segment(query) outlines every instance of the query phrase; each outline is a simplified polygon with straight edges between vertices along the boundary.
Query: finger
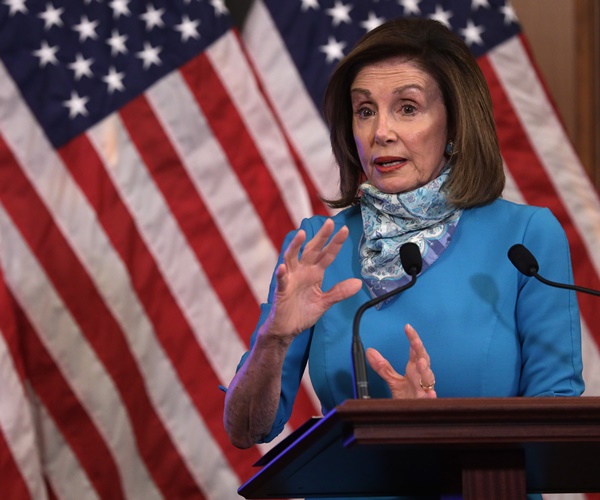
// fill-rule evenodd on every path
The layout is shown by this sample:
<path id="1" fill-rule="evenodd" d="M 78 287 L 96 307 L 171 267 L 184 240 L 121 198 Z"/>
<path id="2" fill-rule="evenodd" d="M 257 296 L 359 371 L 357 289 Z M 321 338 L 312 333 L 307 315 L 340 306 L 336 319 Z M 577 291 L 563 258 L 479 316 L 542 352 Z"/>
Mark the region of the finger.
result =
<path id="1" fill-rule="evenodd" d="M 408 339 L 410 343 L 410 360 L 416 361 L 420 358 L 424 358 L 429 365 L 430 359 L 424 345 L 415 329 L 408 323 L 405 327 L 405 332 Z"/>
<path id="2" fill-rule="evenodd" d="M 375 348 L 368 348 L 366 352 L 367 361 L 376 373 L 390 385 L 399 380 L 403 380 L 403 377 L 395 371 L 387 359 L 385 359 Z"/>
<path id="3" fill-rule="evenodd" d="M 278 292 L 283 292 L 286 288 L 289 281 L 288 276 L 286 263 L 283 263 L 278 266 L 276 270 L 275 275 L 277 282 L 277 288 Z"/>
<path id="4" fill-rule="evenodd" d="M 304 230 L 299 230 L 295 235 L 284 252 L 283 259 L 285 264 L 288 269 L 294 269 L 297 267 L 298 259 L 299 252 L 302 245 L 306 238 L 306 234 Z"/>
<path id="5" fill-rule="evenodd" d="M 335 259 L 347 238 L 349 233 L 348 227 L 344 226 L 333 235 L 331 239 L 323 249 L 321 253 L 319 262 L 322 267 L 325 268 L 331 264 Z"/>
<path id="6" fill-rule="evenodd" d="M 423 359 L 425 358 L 420 358 L 417 364 L 417 371 L 419 378 L 419 389 L 423 392 L 429 397 L 431 397 L 430 393 L 434 393 L 434 397 L 436 397 L 435 390 L 435 376 L 429 364 Z"/>
<path id="7" fill-rule="evenodd" d="M 325 303 L 327 308 L 334 304 L 343 300 L 357 293 L 362 287 L 362 280 L 355 278 L 350 278 L 338 283 L 325 293 L 324 296 Z"/>
<path id="8" fill-rule="evenodd" d="M 305 246 L 301 259 L 308 263 L 317 263 L 321 258 L 321 254 L 334 229 L 334 224 L 331 219 L 327 219 L 319 230 Z"/>

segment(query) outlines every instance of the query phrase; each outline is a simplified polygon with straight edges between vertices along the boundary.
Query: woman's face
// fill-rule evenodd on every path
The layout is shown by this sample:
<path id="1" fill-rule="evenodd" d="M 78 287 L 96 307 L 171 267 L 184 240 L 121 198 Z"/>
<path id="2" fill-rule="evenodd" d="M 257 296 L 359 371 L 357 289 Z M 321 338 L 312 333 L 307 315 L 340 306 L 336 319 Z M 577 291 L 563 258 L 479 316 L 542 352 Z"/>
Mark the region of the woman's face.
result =
<path id="1" fill-rule="evenodd" d="M 445 164 L 444 152 L 447 141 L 447 115 L 441 92 L 436 81 L 414 63 L 402 58 L 393 58 L 368 65 L 360 70 L 351 86 L 351 96 L 353 112 L 353 133 L 362 167 L 368 180 L 381 191 L 387 193 L 398 193 L 412 190 L 425 184 L 437 177 Z"/>

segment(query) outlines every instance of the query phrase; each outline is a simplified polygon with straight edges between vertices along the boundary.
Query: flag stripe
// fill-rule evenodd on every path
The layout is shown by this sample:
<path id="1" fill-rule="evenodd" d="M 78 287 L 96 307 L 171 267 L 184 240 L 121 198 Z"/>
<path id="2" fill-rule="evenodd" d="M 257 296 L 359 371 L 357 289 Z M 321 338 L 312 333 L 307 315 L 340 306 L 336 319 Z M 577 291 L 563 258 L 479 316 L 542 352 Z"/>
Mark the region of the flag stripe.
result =
<path id="1" fill-rule="evenodd" d="M 235 326 L 237 331 L 247 344 L 257 318 L 248 314 L 252 305 L 252 297 L 244 279 L 232 273 L 228 275 L 236 281 L 232 282 L 225 281 L 221 273 L 222 269 L 235 269 L 235 261 L 230 255 L 226 244 L 215 225 L 205 205 L 194 188 L 193 183 L 185 171 L 173 178 L 171 171 L 167 177 L 161 176 L 161 165 L 176 165 L 170 168 L 180 168 L 182 161 L 168 139 L 147 100 L 140 97 L 123 108 L 120 113 L 132 138 L 166 200 L 171 202 L 169 208 L 177 219 L 191 247 L 199 252 L 205 249 L 205 253 L 196 255 L 209 276 L 212 288 L 220 294 L 221 301 L 226 307 L 228 315 L 232 320 L 241 319 Z M 298 425 L 316 412 L 311 400 L 303 391 L 299 395 L 292 425 Z M 200 235 L 197 231 L 199 214 L 204 215 L 202 227 L 209 229 L 204 229 Z M 208 236 L 212 243 L 211 248 L 201 245 L 202 240 Z M 141 119 L 144 124 L 144 134 L 139 133 L 140 128 L 135 124 Z M 210 351 L 214 353 L 219 349 L 216 343 Z M 148 145 L 160 145 L 160 152 L 155 146 L 152 150 Z M 237 311 L 243 311 L 242 319 Z M 183 199 L 187 203 L 179 205 Z M 220 248 L 219 252 L 215 252 L 214 248 Z M 258 310 L 256 302 L 253 309 Z"/>
<path id="2" fill-rule="evenodd" d="M 337 196 L 339 192 L 337 170 L 328 140 L 329 132 L 303 83 L 298 71 L 295 67 L 272 19 L 262 0 L 256 0 L 252 3 L 242 36 L 253 65 L 260 74 L 261 82 L 273 105 L 286 133 L 307 169 L 312 180 L 322 196 L 329 198 Z"/>
<path id="3" fill-rule="evenodd" d="M 21 472 L 21 468 L 26 471 L 30 467 L 27 462 L 17 465 L 11 447 L 8 443 L 3 429 L 7 429 L 7 431 L 13 433 L 14 429 L 0 418 L 0 469 L 2 472 L 3 494 L 9 498 L 15 500 L 28 500 L 34 497 L 29 488 Z M 38 498 L 45 498 L 39 494 L 42 493 L 38 491 Z"/>
<path id="4" fill-rule="evenodd" d="M 20 230 L 74 317 L 115 382 L 132 421 L 132 427 L 141 453 L 158 485 L 167 494 L 175 483 L 188 484 L 191 492 L 197 487 L 185 465 L 181 460 L 147 396 L 144 380 L 134 359 L 122 330 L 100 295 L 86 270 L 56 227 L 42 202 L 35 193 L 27 180 L 18 168 L 4 168 L 0 179 L 4 185 L 12 185 L 11 193 L 20 192 L 19 200 L 3 199 Z M 46 223 L 34 226 L 29 223 L 28 214 L 11 205 L 19 203 L 23 205 L 22 199 L 27 202 L 26 209 L 35 211 L 38 221 Z M 164 467 L 159 470 L 151 470 L 157 461 L 155 456 L 157 443 L 162 447 L 160 460 Z M 110 341 L 100 332 L 112 331 Z M 94 317 L 89 317 L 88 308 L 96 312 Z M 4 151 L 9 150 L 3 142 L 0 147 Z M 70 280 L 64 281 L 63 276 L 70 276 Z"/>
<path id="5" fill-rule="evenodd" d="M 286 139 L 272 113 L 271 107 L 252 78 L 239 79 L 239 75 L 252 75 L 252 69 L 235 33 L 233 31 L 217 40 L 205 53 L 207 60 L 214 72 L 214 76 L 222 87 L 231 103 L 238 112 L 243 125 L 260 156 L 260 160 L 274 181 L 281 200 L 291 216 L 292 229 L 299 225 L 302 219 L 312 214 L 307 187 L 303 182 L 292 153 L 286 146 Z M 185 65 L 181 70 L 193 78 L 193 69 Z M 273 197 L 273 193 L 267 191 L 268 196 Z M 253 191 L 257 186 L 250 186 Z"/>
<path id="6" fill-rule="evenodd" d="M 239 332 L 251 332 L 257 318 L 257 305 L 243 277 L 236 271 L 223 276 L 222 269 L 237 270 L 237 265 L 230 253 L 227 245 L 213 221 L 206 207 L 195 190 L 176 153 L 162 130 L 145 98 L 141 96 L 123 108 L 120 113 L 124 123 L 143 160 L 161 191 L 173 214 L 199 260 L 210 277 L 211 285 L 226 306 L 228 315 Z M 136 125 L 142 116 L 145 124 L 143 132 Z M 212 242 L 211 246 L 199 244 L 206 239 Z M 168 171 L 163 170 L 163 164 L 170 167 Z M 172 170 L 177 170 L 179 175 L 172 175 Z"/>
<path id="7" fill-rule="evenodd" d="M 38 290 L 22 290 L 17 286 L 20 276 L 5 272 L 6 280 L 13 290 L 17 290 L 17 299 L 24 309 L 39 317 L 32 318 L 40 326 L 34 330 L 26 316 L 20 319 L 22 335 L 29 355 L 24 359 L 27 365 L 28 379 L 47 407 L 92 479 L 98 478 L 96 486 L 100 493 L 105 493 L 113 498 L 124 498 L 118 469 L 113 460 L 111 452 L 105 446 L 105 436 L 99 434 L 97 426 L 91 421 L 86 409 L 81 407 L 80 401 L 93 400 L 97 391 L 107 402 L 118 398 L 109 398 L 105 386 L 101 386 L 102 380 L 102 368 L 98 368 L 95 356 L 89 351 L 76 326 L 64 316 L 58 320 L 52 315 L 64 307 L 59 298 L 54 296 L 54 288 L 48 283 L 38 283 Z M 45 211 L 38 205 L 39 201 L 20 173 L 11 173 L 5 168 L 0 171 L 9 174 L 14 187 L 21 181 L 18 191 L 21 195 L 15 198 L 2 193 L 2 202 L 18 225 L 20 220 L 26 217 L 28 208 L 35 207 L 40 221 L 44 221 L 42 215 Z M 13 247 L 5 251 L 17 251 L 31 272 L 37 271 L 40 276 L 44 275 L 35 258 L 29 255 L 29 249 L 35 246 L 30 237 L 28 246 L 20 243 L 20 237 L 5 214 L 2 221 L 2 232 Z M 95 414 L 95 420 L 104 422 L 99 426 L 109 433 L 119 412 L 120 405 L 116 402 L 104 417 L 100 414 Z M 90 377 L 78 373 L 84 360 L 84 368 L 94 375 L 98 385 L 84 386 Z M 47 309 L 31 308 L 38 301 L 36 292 L 43 290 Z M 79 386 L 79 394 L 75 395 L 63 373 L 72 376 L 68 378 Z M 68 357 L 67 350 L 78 346 L 78 360 Z M 38 336 L 36 330 L 43 332 L 45 342 L 50 344 L 51 355 Z M 47 225 L 38 225 L 46 231 L 53 226 L 52 222 L 45 221 Z M 46 232 L 46 243 L 52 244 L 53 237 Z M 5 185 L 6 175 L 0 175 L 0 184 Z M 88 453 L 91 446 L 95 449 L 95 458 Z M 6 151 L 6 145 L 0 141 L 0 151 Z M 40 249 L 43 253 L 49 246 L 40 245 Z M 69 422 L 78 422 L 76 427 L 69 426 Z M 61 333 L 60 338 L 54 334 L 57 330 Z M 118 446 L 118 439 L 115 439 L 114 449 Z M 59 360 L 60 368 L 56 365 L 55 360 Z M 34 232 L 25 228 L 24 232 Z"/>
<path id="8" fill-rule="evenodd" d="M 35 444 L 35 433 L 31 410 L 24 385 L 25 372 L 19 348 L 19 334 L 16 329 L 15 312 L 10 306 L 13 301 L 5 287 L 3 272 L 0 268 L 0 387 L 2 387 L 2 399 L 5 404 L 0 406 L 0 468 L 3 478 L 3 493 L 9 498 L 17 500 L 31 498 L 42 500 L 46 498 L 41 469 Z M 0 246 L 3 241 L 0 236 Z"/>
<path id="9" fill-rule="evenodd" d="M 220 382 L 210 367 L 210 361 L 197 343 L 190 325 L 182 313 L 160 272 L 149 250 L 137 230 L 134 220 L 119 197 L 96 152 L 84 135 L 61 150 L 63 160 L 98 214 L 99 220 L 116 250 L 124 261 L 133 286 L 142 303 L 159 341 L 169 357 L 186 391 L 194 400 L 194 404 L 203 415 L 212 435 L 223 449 L 229 451 L 230 459 L 239 461 L 240 453 L 231 453 L 232 448 L 224 431 L 219 415 L 222 402 L 217 398 L 206 398 L 205 395 L 215 391 Z M 242 455 L 245 459 L 239 470 L 245 470 L 258 458 L 257 454 L 250 453 Z M 88 159 L 84 168 L 75 161 L 82 156 Z M 203 377 L 198 377 L 197 366 L 206 367 Z M 152 307 L 157 301 L 161 304 L 160 308 Z"/>
<path id="10" fill-rule="evenodd" d="M 206 56 L 202 54 L 182 68 L 182 74 L 193 93 L 196 100 L 206 116 L 210 116 L 210 123 L 213 133 L 222 146 L 231 167 L 236 173 L 264 224 L 275 247 L 280 247 L 286 234 L 294 226 L 278 189 L 270 174 L 264 167 L 264 161 L 247 131 L 236 107 L 231 101 Z"/>

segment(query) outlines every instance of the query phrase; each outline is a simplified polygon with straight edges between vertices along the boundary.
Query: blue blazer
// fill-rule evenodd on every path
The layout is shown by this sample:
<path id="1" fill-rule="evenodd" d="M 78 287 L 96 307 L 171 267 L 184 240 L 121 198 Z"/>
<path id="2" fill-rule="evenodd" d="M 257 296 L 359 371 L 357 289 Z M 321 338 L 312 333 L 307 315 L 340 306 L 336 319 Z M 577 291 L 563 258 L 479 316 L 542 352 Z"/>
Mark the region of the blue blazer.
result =
<path id="1" fill-rule="evenodd" d="M 433 265 L 420 274 L 416 285 L 379 310 L 369 308 L 362 317 L 360 332 L 365 349 L 370 346 L 377 348 L 392 364 L 398 373 L 404 374 L 409 349 L 403 328 L 407 322 L 416 328 L 430 356 L 438 397 L 580 396 L 583 391 L 582 364 L 579 311 L 575 292 L 549 287 L 519 273 L 507 258 L 507 251 L 514 243 L 523 243 L 536 257 L 540 266 L 540 274 L 554 281 L 572 283 L 573 279 L 567 238 L 561 226 L 549 210 L 498 200 L 488 205 L 464 210 L 449 246 Z M 307 361 L 312 383 L 325 413 L 353 395 L 351 352 L 352 323 L 357 308 L 371 297 L 364 284 L 356 295 L 334 306 L 311 328 L 301 333 L 292 343 L 284 364 L 282 380 L 282 395 L 276 420 L 271 432 L 264 440 L 269 441 L 280 433 L 288 419 Z M 362 232 L 360 207 L 349 207 L 333 217 L 336 227 L 349 226 L 349 236 L 336 259 L 326 271 L 323 286 L 325 290 L 341 280 L 352 277 L 361 278 L 358 250 Z M 368 367 L 369 395 L 376 398 L 391 397 L 387 384 Z M 301 225 L 309 240 L 323 224 L 325 217 L 316 216 L 303 221 Z M 260 326 L 269 313 L 275 285 L 273 278 L 267 302 L 261 306 Z M 288 235 L 282 248 L 287 247 L 294 233 Z M 250 342 L 254 346 L 256 330 Z"/>

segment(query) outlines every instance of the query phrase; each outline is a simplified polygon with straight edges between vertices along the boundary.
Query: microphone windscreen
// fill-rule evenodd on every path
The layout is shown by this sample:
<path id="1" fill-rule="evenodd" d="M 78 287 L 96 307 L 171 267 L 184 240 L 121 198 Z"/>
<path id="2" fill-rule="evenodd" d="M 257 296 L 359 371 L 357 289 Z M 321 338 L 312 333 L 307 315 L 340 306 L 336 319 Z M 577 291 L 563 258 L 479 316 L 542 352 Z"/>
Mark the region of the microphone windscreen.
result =
<path id="1" fill-rule="evenodd" d="M 413 242 L 406 242 L 400 248 L 400 260 L 403 268 L 407 274 L 411 275 L 420 273 L 422 268 L 422 257 L 418 245 Z"/>
<path id="2" fill-rule="evenodd" d="M 526 247 L 521 244 L 515 244 L 508 250 L 508 257 L 514 266 L 523 274 L 527 276 L 532 276 L 539 271 L 539 266 L 537 261 L 531 252 Z"/>

